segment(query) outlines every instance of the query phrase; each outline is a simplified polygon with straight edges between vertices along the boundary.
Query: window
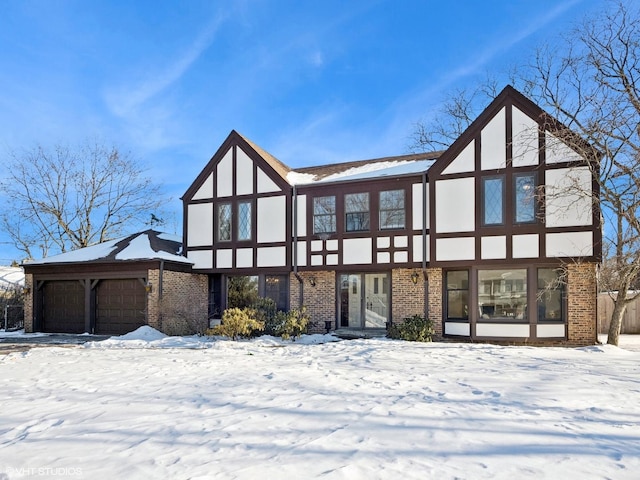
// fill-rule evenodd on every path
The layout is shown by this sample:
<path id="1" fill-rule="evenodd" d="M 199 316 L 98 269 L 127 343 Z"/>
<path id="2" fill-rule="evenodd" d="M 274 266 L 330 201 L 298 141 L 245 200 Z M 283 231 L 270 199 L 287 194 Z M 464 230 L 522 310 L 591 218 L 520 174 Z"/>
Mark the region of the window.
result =
<path id="1" fill-rule="evenodd" d="M 268 298 L 274 301 L 278 310 L 286 311 L 288 308 L 288 277 L 285 275 L 267 275 L 265 278 L 265 288 L 264 297 Z"/>
<path id="2" fill-rule="evenodd" d="M 514 223 L 531 223 L 536 221 L 536 181 L 534 173 L 514 175 L 514 195 L 515 199 L 514 218 Z"/>
<path id="3" fill-rule="evenodd" d="M 231 219 L 232 215 L 231 204 L 218 204 L 218 241 L 231 241 Z"/>
<path id="4" fill-rule="evenodd" d="M 347 232 L 360 231 L 365 231 L 369 230 L 369 193 L 358 193 L 354 194 L 345 194 L 345 208 L 346 220 L 345 229 Z"/>
<path id="5" fill-rule="evenodd" d="M 252 307 L 256 302 L 259 296 L 258 291 L 258 276 L 230 276 L 227 280 L 227 308 L 245 308 Z"/>
<path id="6" fill-rule="evenodd" d="M 313 230 L 315 234 L 330 233 L 336 233 L 336 207 L 335 196 L 326 196 L 324 197 L 318 197 L 314 198 L 313 209 Z"/>
<path id="7" fill-rule="evenodd" d="M 482 225 L 500 225 L 504 224 L 504 176 L 486 177 L 482 179 Z"/>
<path id="8" fill-rule="evenodd" d="M 527 320 L 527 270 L 523 269 L 501 270 L 478 270 L 478 304 L 480 320 Z"/>
<path id="9" fill-rule="evenodd" d="M 379 217 L 380 229 L 400 229 L 405 227 L 405 194 L 404 190 L 392 190 L 390 191 L 384 191 L 380 192 Z"/>
<path id="10" fill-rule="evenodd" d="M 537 272 L 537 299 L 538 321 L 563 321 L 563 315 L 562 300 L 564 289 L 564 284 L 562 271 L 558 269 L 540 268 Z"/>
<path id="11" fill-rule="evenodd" d="M 467 320 L 469 316 L 468 305 L 469 274 L 467 270 L 462 271 L 450 271 L 446 273 L 446 295 L 447 319 L 462 319 Z"/>
<path id="12" fill-rule="evenodd" d="M 240 202 L 238 205 L 238 240 L 250 240 L 252 235 L 251 208 L 251 202 Z"/>

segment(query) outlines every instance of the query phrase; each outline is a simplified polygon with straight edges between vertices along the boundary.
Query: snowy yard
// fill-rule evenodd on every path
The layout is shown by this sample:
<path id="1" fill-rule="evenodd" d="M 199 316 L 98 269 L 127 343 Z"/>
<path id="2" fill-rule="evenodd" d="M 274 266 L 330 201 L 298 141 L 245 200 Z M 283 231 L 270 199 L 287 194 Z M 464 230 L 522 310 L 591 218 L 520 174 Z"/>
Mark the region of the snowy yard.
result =
<path id="1" fill-rule="evenodd" d="M 320 343 L 332 337 L 307 336 L 304 343 L 284 343 L 269 337 L 241 343 L 165 337 L 149 329 L 130 340 L 116 339 L 78 347 L 43 347 L 0 357 L 0 479 L 61 477 L 89 479 L 114 478 L 326 479 L 581 478 L 637 479 L 640 468 L 640 353 L 609 346 L 566 349 L 442 343 L 418 344 L 381 339 Z"/>

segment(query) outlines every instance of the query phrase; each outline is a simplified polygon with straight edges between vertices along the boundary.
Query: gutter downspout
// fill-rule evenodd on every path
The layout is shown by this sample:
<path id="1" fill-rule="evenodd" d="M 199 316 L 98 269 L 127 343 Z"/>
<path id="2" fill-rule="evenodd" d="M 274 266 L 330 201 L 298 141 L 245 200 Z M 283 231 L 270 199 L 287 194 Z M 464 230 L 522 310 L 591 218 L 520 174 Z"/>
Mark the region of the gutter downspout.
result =
<path id="1" fill-rule="evenodd" d="M 422 213 L 422 269 L 424 285 L 424 319 L 428 318 L 429 314 L 429 284 L 427 272 L 427 233 L 426 235 L 427 227 L 427 174 L 425 170 L 422 175 L 422 194 L 423 198 Z"/>
<path id="2" fill-rule="evenodd" d="M 298 214 L 297 191 L 296 184 L 293 187 L 293 271 L 294 275 L 299 282 L 299 307 L 301 308 L 303 305 L 304 294 L 303 293 L 304 285 L 304 281 L 298 272 L 298 252 L 297 248 L 298 238 Z"/>

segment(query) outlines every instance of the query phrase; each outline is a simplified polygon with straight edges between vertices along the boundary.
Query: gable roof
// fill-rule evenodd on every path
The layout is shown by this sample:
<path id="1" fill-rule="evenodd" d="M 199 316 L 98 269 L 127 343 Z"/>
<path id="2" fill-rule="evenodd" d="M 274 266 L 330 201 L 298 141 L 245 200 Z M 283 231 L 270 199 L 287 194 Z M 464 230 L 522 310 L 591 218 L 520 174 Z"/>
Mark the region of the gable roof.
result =
<path id="1" fill-rule="evenodd" d="M 27 268 L 32 265 L 81 263 L 92 262 L 117 262 L 147 260 L 166 260 L 188 264 L 194 264 L 181 254 L 182 250 L 181 237 L 156 231 L 151 229 L 121 238 L 38 260 L 29 261 L 24 264 Z"/>

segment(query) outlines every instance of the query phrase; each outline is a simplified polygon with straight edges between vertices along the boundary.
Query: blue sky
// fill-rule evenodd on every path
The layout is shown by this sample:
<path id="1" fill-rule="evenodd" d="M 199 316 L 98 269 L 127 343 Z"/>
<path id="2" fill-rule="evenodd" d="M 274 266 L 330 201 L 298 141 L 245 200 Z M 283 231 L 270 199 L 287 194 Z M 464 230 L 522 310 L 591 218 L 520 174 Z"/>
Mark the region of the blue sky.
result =
<path id="1" fill-rule="evenodd" d="M 165 1 L 3 0 L 0 4 L 0 156 L 11 150 L 58 143 L 77 144 L 88 138 L 98 138 L 129 151 L 149 165 L 151 175 L 173 199 L 171 231 L 180 231 L 180 197 L 232 129 L 237 130 L 292 167 L 370 158 L 407 153 L 414 122 L 428 118 L 451 89 L 477 84 L 489 74 L 502 79 L 509 67 L 525 60 L 540 42 L 557 36 L 583 15 L 602 6 L 602 0 L 498 0 L 441 2 L 428 0 L 352 1 Z M 21 258 L 0 231 L 0 265 Z"/>

